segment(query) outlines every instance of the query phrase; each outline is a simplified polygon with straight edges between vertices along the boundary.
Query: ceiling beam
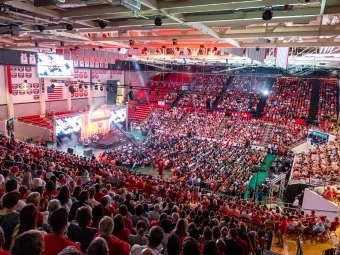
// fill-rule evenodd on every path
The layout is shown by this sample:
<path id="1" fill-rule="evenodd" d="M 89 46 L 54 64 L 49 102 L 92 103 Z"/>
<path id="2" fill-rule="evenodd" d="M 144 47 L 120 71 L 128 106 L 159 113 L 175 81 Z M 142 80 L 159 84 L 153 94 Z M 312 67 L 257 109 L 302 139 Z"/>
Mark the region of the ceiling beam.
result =
<path id="1" fill-rule="evenodd" d="M 263 48 L 267 48 L 286 47 L 335 47 L 339 45 L 339 42 L 279 42 L 275 43 L 240 43 L 241 47 L 244 48 L 257 48 L 255 47 Z"/>
<path id="2" fill-rule="evenodd" d="M 51 10 L 47 8 L 43 7 L 35 7 L 31 4 L 23 3 L 25 2 L 13 1 L 5 1 L 4 3 L 18 9 L 24 10 L 32 13 L 39 14 L 52 18 L 61 18 L 61 17 L 58 11 Z"/>
<path id="3" fill-rule="evenodd" d="M 77 8 L 70 10 L 72 11 L 62 12 L 60 15 L 61 17 L 66 19 L 70 19 L 74 17 L 93 16 L 102 15 L 123 13 L 130 14 L 133 12 L 123 6 L 94 6 L 90 7 L 86 7 Z M 91 8 L 91 11 L 89 11 L 89 8 Z"/>

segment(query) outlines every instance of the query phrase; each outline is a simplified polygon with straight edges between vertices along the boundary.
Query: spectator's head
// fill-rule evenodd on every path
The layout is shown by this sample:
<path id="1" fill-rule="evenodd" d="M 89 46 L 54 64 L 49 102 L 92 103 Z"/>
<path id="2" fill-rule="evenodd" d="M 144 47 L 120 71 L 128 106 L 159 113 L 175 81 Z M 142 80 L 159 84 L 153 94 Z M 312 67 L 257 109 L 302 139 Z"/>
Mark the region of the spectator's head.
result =
<path id="1" fill-rule="evenodd" d="M 36 207 L 39 206 L 41 199 L 41 197 L 39 193 L 37 192 L 31 192 L 27 197 L 26 202 L 27 204 L 31 203 L 35 205 Z"/>
<path id="2" fill-rule="evenodd" d="M 115 214 L 114 221 L 114 227 L 113 234 L 119 234 L 125 227 L 123 216 L 119 214 L 117 214 L 116 216 Z"/>
<path id="3" fill-rule="evenodd" d="M 104 215 L 104 209 L 102 205 L 101 204 L 97 204 L 99 205 L 94 206 L 92 210 L 92 216 L 93 220 L 100 220 Z"/>
<path id="4" fill-rule="evenodd" d="M 99 229 L 101 233 L 102 236 L 107 237 L 111 236 L 112 233 L 114 228 L 114 222 L 112 218 L 107 216 L 104 216 L 100 221 L 99 225 Z"/>
<path id="5" fill-rule="evenodd" d="M 212 240 L 212 232 L 210 227 L 205 227 L 203 231 L 203 239 L 206 241 Z"/>
<path id="6" fill-rule="evenodd" d="M 78 208 L 76 212 L 76 215 L 75 219 L 78 224 L 78 225 L 80 228 L 84 228 L 88 227 L 91 223 L 92 219 L 92 214 L 91 210 L 88 206 L 84 206 L 79 208 Z"/>
<path id="7" fill-rule="evenodd" d="M 57 254 L 59 255 L 83 255 L 83 253 L 82 253 L 74 246 L 67 246 L 67 247 L 62 250 L 62 251 Z"/>
<path id="8" fill-rule="evenodd" d="M 118 212 L 120 212 L 118 213 L 125 217 L 127 215 L 128 211 L 127 206 L 125 205 L 120 205 L 119 208 Z"/>
<path id="9" fill-rule="evenodd" d="M 21 194 L 17 191 L 13 191 L 6 193 L 3 198 L 3 206 L 8 209 L 12 209 L 16 207 L 19 200 L 20 200 L 21 196 Z"/>
<path id="10" fill-rule="evenodd" d="M 171 234 L 168 238 L 168 241 L 166 249 L 167 249 L 168 255 L 179 255 L 180 253 L 180 241 L 179 237 L 175 234 Z"/>
<path id="11" fill-rule="evenodd" d="M 41 255 L 44 250 L 44 238 L 43 233 L 37 230 L 30 230 L 21 234 L 15 238 L 13 244 L 12 242 L 11 253 L 13 255 Z"/>
<path id="12" fill-rule="evenodd" d="M 215 242 L 213 241 L 208 241 L 204 243 L 203 251 L 203 255 L 218 255 L 217 247 Z"/>
<path id="13" fill-rule="evenodd" d="M 50 200 L 48 204 L 47 209 L 50 214 L 56 210 L 61 207 L 60 201 L 56 199 L 51 199 L 53 200 Z"/>
<path id="14" fill-rule="evenodd" d="M 183 255 L 201 255 L 201 253 L 198 242 L 194 239 L 190 237 L 188 237 L 184 239 L 182 247 L 182 251 Z"/>
<path id="15" fill-rule="evenodd" d="M 144 211 L 143 205 L 139 204 L 135 207 L 135 212 L 136 216 L 141 216 Z"/>
<path id="16" fill-rule="evenodd" d="M 169 233 L 173 230 L 173 226 L 171 220 L 167 219 L 162 219 L 164 220 L 161 220 L 160 226 L 166 234 L 171 234 Z"/>
<path id="17" fill-rule="evenodd" d="M 136 225 L 136 228 L 138 235 L 143 236 L 144 236 L 147 231 L 147 226 L 145 222 L 143 221 L 138 221 Z"/>
<path id="18" fill-rule="evenodd" d="M 102 237 L 95 237 L 97 238 L 93 239 L 89 246 L 87 250 L 87 254 L 85 255 L 99 255 L 97 254 L 104 255 L 108 255 L 109 253 L 109 251 L 107 243 Z"/>
<path id="19" fill-rule="evenodd" d="M 148 239 L 148 245 L 152 248 L 157 248 L 161 243 L 164 237 L 164 233 L 163 229 L 157 226 L 155 226 L 150 229 Z"/>
<path id="20" fill-rule="evenodd" d="M 238 239 L 238 233 L 237 229 L 233 228 L 229 229 L 229 235 L 230 239 L 234 239 L 232 240 Z"/>
<path id="21" fill-rule="evenodd" d="M 18 189 L 18 184 L 17 180 L 13 179 L 8 180 L 5 184 L 5 188 L 6 192 L 10 192 Z"/>
<path id="22" fill-rule="evenodd" d="M 92 198 L 93 198 L 96 192 L 96 191 L 94 187 L 91 187 L 89 190 L 89 197 Z"/>
<path id="23" fill-rule="evenodd" d="M 86 202 L 89 198 L 89 194 L 88 190 L 84 190 L 80 192 L 79 199 L 80 202 Z"/>
<path id="24" fill-rule="evenodd" d="M 226 246 L 224 241 L 220 239 L 216 241 L 216 243 L 217 249 L 219 253 L 223 253 L 225 250 Z"/>
<path id="25" fill-rule="evenodd" d="M 53 231 L 53 233 L 58 233 L 56 234 L 62 235 L 66 231 L 68 224 L 68 213 L 66 209 L 64 208 L 59 208 L 52 212 L 52 213 L 49 220 Z"/>
<path id="26" fill-rule="evenodd" d="M 47 192 L 50 192 L 55 190 L 55 185 L 53 181 L 51 180 L 49 180 L 46 184 L 45 188 Z"/>
<path id="27" fill-rule="evenodd" d="M 32 230 L 36 228 L 37 217 L 38 211 L 35 205 L 31 204 L 26 204 L 28 205 L 24 206 L 20 212 L 20 222 L 18 234 L 19 235 L 25 232 L 25 231 Z"/>
<path id="28" fill-rule="evenodd" d="M 63 205 L 69 202 L 70 194 L 69 186 L 65 185 L 63 185 L 60 189 L 59 193 L 57 197 L 57 198 L 60 202 L 62 206 Z"/>

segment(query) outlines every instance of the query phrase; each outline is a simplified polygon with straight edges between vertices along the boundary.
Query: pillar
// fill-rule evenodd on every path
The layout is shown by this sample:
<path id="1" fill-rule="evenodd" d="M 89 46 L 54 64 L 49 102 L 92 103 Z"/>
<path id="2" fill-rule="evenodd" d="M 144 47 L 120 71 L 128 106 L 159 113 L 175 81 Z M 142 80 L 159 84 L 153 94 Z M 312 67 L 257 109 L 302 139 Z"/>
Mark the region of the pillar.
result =
<path id="1" fill-rule="evenodd" d="M 6 94 L 7 112 L 7 117 L 10 118 L 14 117 L 14 108 L 13 103 L 12 86 L 11 69 L 10 65 L 6 65 L 5 67 L 5 71 L 6 89 Z"/>

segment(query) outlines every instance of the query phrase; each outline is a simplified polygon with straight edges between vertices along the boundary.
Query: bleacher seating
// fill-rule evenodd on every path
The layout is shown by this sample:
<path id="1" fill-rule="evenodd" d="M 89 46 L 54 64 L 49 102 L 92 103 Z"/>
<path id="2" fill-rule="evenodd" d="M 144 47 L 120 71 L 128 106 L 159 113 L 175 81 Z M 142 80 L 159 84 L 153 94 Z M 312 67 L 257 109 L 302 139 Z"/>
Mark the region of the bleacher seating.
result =
<path id="1" fill-rule="evenodd" d="M 319 109 L 318 116 L 320 120 L 329 120 L 332 122 L 336 122 L 338 114 L 337 107 L 338 109 L 338 99 L 337 90 L 338 88 L 336 79 L 332 80 L 328 79 L 326 80 L 322 80 L 319 97 Z"/>
<path id="2" fill-rule="evenodd" d="M 142 121 L 151 113 L 152 109 L 150 106 L 146 105 L 138 105 L 140 106 L 136 106 L 135 110 L 131 119 L 131 120 L 136 121 Z"/>
<path id="3" fill-rule="evenodd" d="M 26 123 L 37 126 L 46 128 L 50 130 L 54 130 L 53 129 L 52 123 L 43 118 L 39 115 L 29 115 L 31 116 L 26 116 L 20 117 L 19 116 L 18 121 Z"/>

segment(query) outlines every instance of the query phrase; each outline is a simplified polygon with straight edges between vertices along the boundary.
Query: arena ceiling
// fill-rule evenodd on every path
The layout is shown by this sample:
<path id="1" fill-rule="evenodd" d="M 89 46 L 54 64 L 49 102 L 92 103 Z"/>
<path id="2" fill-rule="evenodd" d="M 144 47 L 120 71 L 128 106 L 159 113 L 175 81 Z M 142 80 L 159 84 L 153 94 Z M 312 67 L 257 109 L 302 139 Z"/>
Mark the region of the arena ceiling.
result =
<path id="1" fill-rule="evenodd" d="M 274 48 L 279 47 L 290 47 L 289 63 L 314 63 L 333 66 L 339 66 L 340 56 L 340 0 L 334 0 L 228 0 L 135 0 L 142 5 L 140 11 L 133 11 L 121 5 L 121 1 L 113 0 L 56 0 L 56 5 L 40 7 L 35 7 L 33 0 L 21 1 L 1 1 L 0 12 L 0 35 L 0 46 L 12 49 L 62 48 L 69 49 L 74 47 L 93 49 L 99 48 L 116 52 L 123 49 L 138 60 L 167 61 L 227 61 L 225 60 L 252 63 L 253 59 L 233 53 L 242 48 L 264 48 L 268 49 L 266 61 L 272 62 L 274 58 Z M 19 36 L 8 35 L 8 28 L 10 24 L 19 24 Z M 272 11 L 273 17 L 268 21 L 262 20 L 262 15 L 265 9 Z M 159 18 L 163 21 L 161 26 L 155 26 L 155 18 Z M 73 30 L 67 30 L 68 25 L 72 25 Z M 104 22 L 107 26 L 101 29 Z"/>

